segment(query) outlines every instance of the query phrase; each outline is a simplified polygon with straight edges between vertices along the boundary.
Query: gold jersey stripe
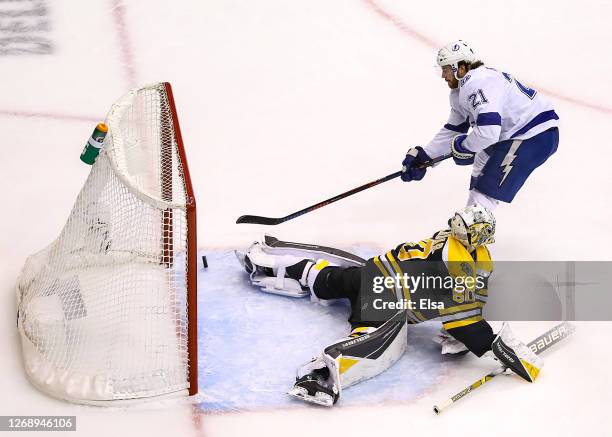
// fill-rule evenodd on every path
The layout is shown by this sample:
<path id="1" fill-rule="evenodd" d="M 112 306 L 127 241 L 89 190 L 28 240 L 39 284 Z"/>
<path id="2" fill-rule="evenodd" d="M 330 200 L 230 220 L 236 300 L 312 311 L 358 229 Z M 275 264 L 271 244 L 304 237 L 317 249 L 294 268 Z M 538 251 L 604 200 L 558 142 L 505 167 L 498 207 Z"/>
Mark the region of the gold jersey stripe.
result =
<path id="1" fill-rule="evenodd" d="M 390 250 L 386 255 L 386 257 L 399 276 L 403 275 L 403 272 L 400 267 L 398 263 L 394 257 L 392 252 Z M 405 301 L 411 301 L 411 294 L 409 288 L 405 286 L 404 282 L 402 282 L 403 293 Z M 418 320 L 423 321 L 427 321 L 427 318 L 421 314 L 421 312 L 414 310 L 408 310 L 415 315 Z"/>
<path id="2" fill-rule="evenodd" d="M 443 326 L 446 330 L 465 326 L 475 323 L 481 320 L 483 320 L 483 316 L 475 316 L 477 317 L 472 317 L 467 319 L 461 320 L 445 323 L 443 323 Z"/>
<path id="3" fill-rule="evenodd" d="M 375 256 L 373 260 L 375 264 L 379 269 L 384 276 L 386 277 L 390 276 L 381 262 L 378 256 Z"/>
<path id="4" fill-rule="evenodd" d="M 381 261 L 378 255 L 373 260 L 375 264 L 381 272 L 385 277 L 390 277 L 391 275 L 387 271 L 387 270 Z M 395 295 L 394 291 L 389 289 L 390 292 L 397 298 Z M 387 289 L 387 287 L 384 288 Z"/>
<path id="5" fill-rule="evenodd" d="M 476 266 L 477 270 L 483 270 L 489 273 L 493 272 L 493 263 L 488 248 L 485 246 L 479 246 L 476 251 Z"/>
<path id="6" fill-rule="evenodd" d="M 392 253 L 390 250 L 386 255 L 386 257 L 395 271 L 397 275 L 401 276 L 403 273 L 400 267 L 394 258 Z M 409 302 L 411 298 L 410 293 L 407 287 L 405 285 L 403 280 L 402 283 L 403 297 Z"/>

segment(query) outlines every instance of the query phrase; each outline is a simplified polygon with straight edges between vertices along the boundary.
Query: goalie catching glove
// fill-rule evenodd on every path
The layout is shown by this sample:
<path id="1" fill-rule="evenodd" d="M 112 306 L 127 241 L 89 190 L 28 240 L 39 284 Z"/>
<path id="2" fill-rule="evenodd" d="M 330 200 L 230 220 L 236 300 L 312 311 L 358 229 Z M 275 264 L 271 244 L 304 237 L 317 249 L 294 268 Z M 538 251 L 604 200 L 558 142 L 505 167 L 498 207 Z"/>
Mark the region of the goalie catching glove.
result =
<path id="1" fill-rule="evenodd" d="M 543 365 L 543 359 L 534 353 L 528 346 L 521 342 L 515 337 L 508 324 L 504 323 L 501 329 L 492 344 L 492 352 L 495 356 L 502 364 L 530 383 L 535 381 Z"/>

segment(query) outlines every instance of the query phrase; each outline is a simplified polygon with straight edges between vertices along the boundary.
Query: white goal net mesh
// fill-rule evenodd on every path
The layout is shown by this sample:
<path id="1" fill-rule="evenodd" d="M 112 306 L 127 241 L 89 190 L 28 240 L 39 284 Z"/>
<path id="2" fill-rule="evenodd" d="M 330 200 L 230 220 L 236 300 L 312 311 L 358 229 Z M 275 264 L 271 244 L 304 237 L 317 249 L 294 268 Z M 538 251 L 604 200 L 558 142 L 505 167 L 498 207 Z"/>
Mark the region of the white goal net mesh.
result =
<path id="1" fill-rule="evenodd" d="M 17 284 L 18 318 L 26 372 L 33 385 L 53 396 L 77 402 L 89 402 L 138 398 L 162 395 L 188 389 L 190 385 L 189 336 L 189 313 L 188 292 L 195 292 L 195 284 L 188 285 L 188 275 L 193 268 L 187 251 L 195 249 L 195 237 L 190 244 L 189 233 L 196 233 L 188 224 L 188 208 L 194 206 L 189 179 L 185 180 L 186 164 L 182 162 L 173 103 L 168 96 L 169 85 L 161 83 L 131 91 L 112 106 L 107 117 L 108 133 L 102 149 L 59 237 L 48 247 L 28 258 Z"/>

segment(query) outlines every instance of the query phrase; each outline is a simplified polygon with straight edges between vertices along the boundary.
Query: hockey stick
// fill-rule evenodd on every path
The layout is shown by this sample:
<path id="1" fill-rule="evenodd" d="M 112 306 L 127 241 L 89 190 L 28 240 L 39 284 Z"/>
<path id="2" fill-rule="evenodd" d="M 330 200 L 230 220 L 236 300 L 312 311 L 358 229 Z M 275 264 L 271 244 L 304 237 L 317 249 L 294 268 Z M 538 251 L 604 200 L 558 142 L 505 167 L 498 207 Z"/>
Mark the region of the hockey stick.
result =
<path id="1" fill-rule="evenodd" d="M 528 344 L 529 348 L 535 353 L 538 354 L 556 344 L 571 334 L 575 330 L 574 326 L 566 322 L 563 322 L 540 336 Z M 483 377 L 450 398 L 439 404 L 434 406 L 433 409 L 436 414 L 440 414 L 445 409 L 484 384 L 488 382 L 496 376 L 505 372 L 506 366 L 501 366 Z"/>
<path id="2" fill-rule="evenodd" d="M 403 171 L 398 171 L 381 178 L 370 182 L 323 201 L 283 217 L 277 218 L 266 217 L 251 215 L 241 215 L 236 221 L 237 224 L 245 223 L 249 224 L 276 225 L 295 218 L 325 206 L 380 184 L 396 178 L 400 176 Z M 428 162 L 418 167 L 425 168 L 430 167 L 437 163 L 449 158 L 453 155 L 448 154 L 435 158 Z"/>

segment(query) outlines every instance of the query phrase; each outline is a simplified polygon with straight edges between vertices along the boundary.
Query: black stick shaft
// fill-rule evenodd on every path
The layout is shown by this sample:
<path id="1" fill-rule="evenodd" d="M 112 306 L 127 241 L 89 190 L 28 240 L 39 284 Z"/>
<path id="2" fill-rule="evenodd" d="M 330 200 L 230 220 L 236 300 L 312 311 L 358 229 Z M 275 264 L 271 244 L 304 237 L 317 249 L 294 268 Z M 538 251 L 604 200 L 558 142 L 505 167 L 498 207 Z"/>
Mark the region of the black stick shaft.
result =
<path id="1" fill-rule="evenodd" d="M 402 171 L 397 171 L 379 179 L 370 182 L 335 196 L 283 217 L 275 218 L 251 215 L 244 215 L 239 217 L 236 222 L 237 224 L 246 223 L 251 224 L 276 225 L 295 218 L 350 196 L 383 183 L 401 176 Z M 453 155 L 444 155 L 433 159 L 419 168 L 427 168 L 451 157 Z"/>

